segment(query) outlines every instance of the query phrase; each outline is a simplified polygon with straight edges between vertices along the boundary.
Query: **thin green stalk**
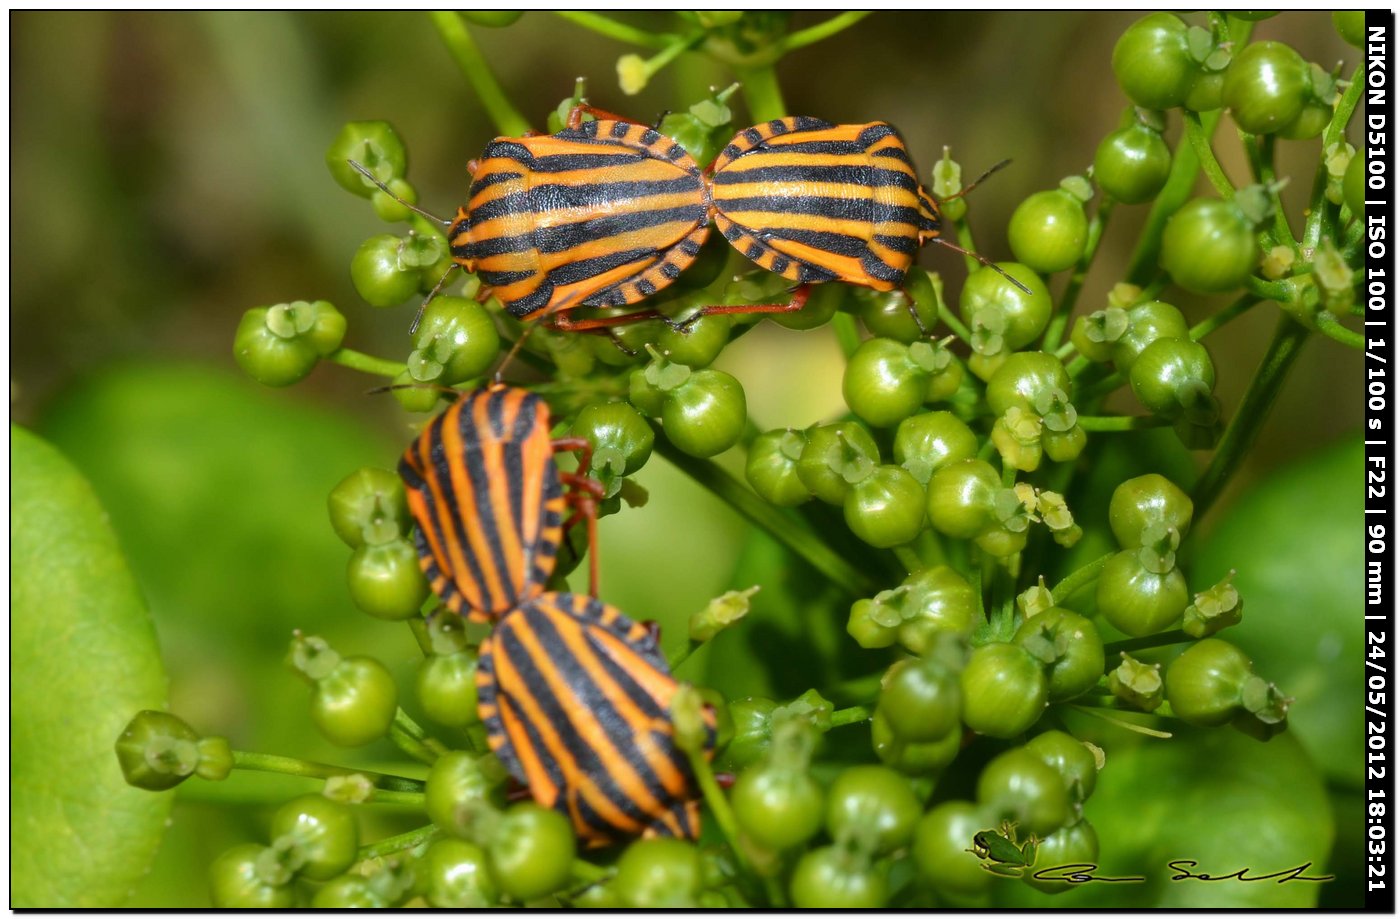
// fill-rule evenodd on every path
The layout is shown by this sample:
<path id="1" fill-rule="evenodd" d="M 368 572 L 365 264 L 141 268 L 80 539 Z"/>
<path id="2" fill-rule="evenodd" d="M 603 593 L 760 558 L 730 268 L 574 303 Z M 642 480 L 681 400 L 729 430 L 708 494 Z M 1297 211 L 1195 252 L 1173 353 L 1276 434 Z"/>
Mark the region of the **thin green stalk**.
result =
<path id="1" fill-rule="evenodd" d="M 354 370 L 374 375 L 393 378 L 406 371 L 406 364 L 390 360 L 378 358 L 347 348 L 342 347 L 327 355 L 325 359 Z"/>
<path id="2" fill-rule="evenodd" d="M 1114 372 L 1106 377 L 1085 387 L 1076 394 L 1076 402 L 1087 405 L 1092 401 L 1107 395 L 1117 390 L 1127 383 L 1127 375 L 1121 372 Z"/>
<path id="3" fill-rule="evenodd" d="M 1129 264 L 1127 281 L 1144 286 L 1157 270 L 1157 259 L 1165 223 L 1191 196 L 1200 164 L 1192 143 L 1178 143 L 1167 182 L 1155 200 Z M 1221 113 L 1217 111 L 1205 114 L 1200 120 L 1200 131 L 1207 136 L 1213 133 Z"/>
<path id="4" fill-rule="evenodd" d="M 361 862 L 382 857 L 415 848 L 436 838 L 441 832 L 435 824 L 429 824 L 417 829 L 383 839 L 360 848 L 357 853 L 356 861 Z"/>
<path id="5" fill-rule="evenodd" d="M 1179 629 L 1136 638 L 1126 639 L 1105 644 L 1104 649 L 1105 660 L 1117 660 L 1120 654 L 1194 641 L 1195 639 L 1184 631 Z M 1108 670 L 1113 670 L 1117 663 L 1107 667 Z"/>
<path id="6" fill-rule="evenodd" d="M 677 449 L 658 431 L 654 448 L 670 462 L 729 505 L 852 596 L 862 597 L 873 596 L 880 588 L 873 578 L 853 565 L 819 538 L 780 509 L 766 502 L 711 461 L 688 456 Z"/>
<path id="7" fill-rule="evenodd" d="M 786 108 L 777 79 L 775 70 L 772 64 L 766 64 L 748 68 L 738 69 L 736 73 L 749 108 L 751 117 L 758 122 L 777 120 L 786 116 Z"/>
<path id="8" fill-rule="evenodd" d="M 1209 465 L 1198 482 L 1193 496 L 1195 520 L 1201 520 L 1247 454 L 1264 423 L 1271 405 L 1309 334 L 1307 329 L 1288 315 L 1283 314 L 1268 348 Z"/>
<path id="9" fill-rule="evenodd" d="M 1276 179 L 1274 162 L 1275 146 L 1275 139 L 1273 135 L 1262 135 L 1257 140 L 1260 150 L 1258 159 L 1259 181 L 1268 189 L 1273 209 L 1273 233 L 1276 245 L 1285 245 L 1297 251 L 1299 245 L 1293 234 L 1287 218 L 1287 213 L 1280 195 L 1281 185 Z"/>
<path id="10" fill-rule="evenodd" d="M 517 111 L 490 69 L 461 17 L 453 11 L 432 11 L 429 16 L 452 58 L 473 88 L 500 133 L 509 136 L 521 136 L 532 130 L 529 121 Z"/>
<path id="11" fill-rule="evenodd" d="M 742 850 L 738 843 L 738 828 L 728 801 L 715 779 L 711 765 L 703 750 L 698 747 L 694 750 L 687 753 L 693 773 L 700 787 L 703 797 L 733 852 L 742 859 Z"/>
<path id="12" fill-rule="evenodd" d="M 894 554 L 906 571 L 912 573 L 925 567 L 922 558 L 909 544 L 893 548 Z"/>
<path id="13" fill-rule="evenodd" d="M 1063 603 L 1081 589 L 1097 580 L 1103 568 L 1115 553 L 1110 552 L 1069 574 L 1051 589 L 1051 596 L 1056 605 Z"/>
<path id="14" fill-rule="evenodd" d="M 1363 93 L 1365 80 L 1364 65 L 1358 65 L 1351 78 L 1336 107 L 1332 118 L 1322 135 L 1322 150 L 1325 151 L 1343 139 L 1346 127 Z M 1303 237 L 1306 245 L 1313 246 L 1321 239 L 1323 222 L 1327 209 L 1320 206 L 1321 196 L 1316 195 L 1305 225 Z M 1325 192 L 1325 178 L 1323 184 Z"/>
<path id="15" fill-rule="evenodd" d="M 1090 267 L 1097 252 L 1114 205 L 1113 199 L 1106 199 L 1101 203 L 1089 225 L 1085 248 L 1072 273 L 1062 294 L 1058 305 L 1045 333 L 1042 343 L 1042 350 L 1051 353 L 1056 353 L 1070 317 L 1073 311 Z"/>
<path id="16" fill-rule="evenodd" d="M 848 11 L 823 22 L 785 36 L 778 44 L 784 54 L 828 38 L 852 26 L 870 14 L 871 11 Z"/>
<path id="17" fill-rule="evenodd" d="M 873 716 L 869 708 L 862 706 L 853 706 L 848 708 L 837 710 L 832 713 L 830 723 L 832 728 L 852 724 L 865 722 Z"/>
<path id="18" fill-rule="evenodd" d="M 421 810 L 425 808 L 426 796 L 425 792 L 374 791 L 369 799 L 369 803 L 407 806 Z"/>
<path id="19" fill-rule="evenodd" d="M 862 341 L 855 317 L 848 313 L 838 312 L 832 317 L 831 325 L 844 356 L 849 360 L 860 347 Z"/>
<path id="20" fill-rule="evenodd" d="M 977 252 L 970 226 L 965 217 L 955 222 L 956 235 L 960 246 L 969 253 Z M 969 274 L 976 271 L 981 265 L 971 254 L 964 256 L 965 267 Z"/>
<path id="21" fill-rule="evenodd" d="M 1315 315 L 1314 320 L 1319 332 L 1329 338 L 1351 348 L 1358 350 L 1363 350 L 1365 346 L 1365 340 L 1363 335 L 1342 325 L 1336 316 L 1326 310 L 1322 310 Z"/>
<path id="22" fill-rule="evenodd" d="M 1080 426 L 1087 432 L 1127 432 L 1165 426 L 1172 422 L 1157 416 L 1081 416 L 1077 419 Z"/>
<path id="23" fill-rule="evenodd" d="M 1235 190 L 1215 156 L 1211 144 L 1214 125 L 1211 132 L 1205 131 L 1201 114 L 1187 110 L 1184 113 L 1184 121 L 1188 140 L 1205 175 L 1220 196 L 1227 201 L 1233 199 Z"/>
<path id="24" fill-rule="evenodd" d="M 614 40 L 650 48 L 664 48 L 674 43 L 679 36 L 666 33 L 654 33 L 625 24 L 598 13 L 585 11 L 553 11 L 555 15 L 574 24 Z"/>
<path id="25" fill-rule="evenodd" d="M 425 788 L 424 782 L 406 777 L 357 768 L 344 767 L 282 756 L 235 750 L 232 755 L 235 768 L 248 770 L 320 779 L 342 776 L 361 775 L 368 779 L 376 789 L 412 793 L 422 793 Z"/>
<path id="26" fill-rule="evenodd" d="M 1262 300 L 1269 300 L 1281 303 L 1287 302 L 1292 294 L 1292 288 L 1283 281 L 1268 281 L 1252 275 L 1246 278 L 1245 287 L 1253 295 Z"/>
<path id="27" fill-rule="evenodd" d="M 1242 315 L 1263 301 L 1252 294 L 1245 294 L 1229 306 L 1221 310 L 1189 329 L 1189 338 L 1197 342 L 1234 319 Z"/>
<path id="28" fill-rule="evenodd" d="M 389 731 L 390 740 L 406 754 L 420 761 L 431 765 L 447 750 L 441 743 L 428 735 L 403 709 L 399 708 L 396 712 Z"/>
<path id="29" fill-rule="evenodd" d="M 1173 734 L 1113 716 L 1109 711 L 1097 711 L 1101 708 L 1126 714 L 1143 714 L 1120 707 L 1116 702 L 1103 699 L 1089 699 L 1085 697 L 1080 697 L 1070 703 L 1071 707 L 1085 714 L 1108 722 L 1126 730 L 1160 739 L 1170 739 Z M 1160 715 L 1157 711 L 1149 714 Z"/>

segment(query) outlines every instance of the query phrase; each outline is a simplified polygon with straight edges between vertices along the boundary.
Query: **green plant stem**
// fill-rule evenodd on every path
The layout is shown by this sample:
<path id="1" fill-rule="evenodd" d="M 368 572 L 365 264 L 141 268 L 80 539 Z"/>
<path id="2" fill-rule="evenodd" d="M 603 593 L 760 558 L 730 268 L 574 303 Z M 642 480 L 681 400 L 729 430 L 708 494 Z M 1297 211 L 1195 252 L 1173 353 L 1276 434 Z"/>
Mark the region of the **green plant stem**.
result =
<path id="1" fill-rule="evenodd" d="M 823 22 L 785 36 L 778 44 L 784 54 L 828 38 L 854 25 L 870 14 L 870 11 L 847 11 Z"/>
<path id="2" fill-rule="evenodd" d="M 850 595 L 858 597 L 873 596 L 880 588 L 874 579 L 854 566 L 814 534 L 782 510 L 764 501 L 713 462 L 689 456 L 676 449 L 657 426 L 656 431 L 655 450 L 683 472 L 728 504 Z"/>
<path id="3" fill-rule="evenodd" d="M 1157 270 L 1157 259 L 1165 222 L 1190 198 L 1195 182 L 1196 174 L 1200 164 L 1193 146 L 1189 142 L 1178 144 L 1167 182 L 1155 200 L 1131 258 L 1126 280 L 1143 287 Z M 1212 134 L 1220 116 L 1219 111 L 1208 113 L 1200 119 L 1200 131 L 1206 136 Z"/>
<path id="4" fill-rule="evenodd" d="M 1270 196 L 1273 212 L 1273 233 L 1276 245 L 1285 245 L 1297 252 L 1299 243 L 1293 236 L 1287 217 L 1287 213 L 1280 194 L 1283 183 L 1276 181 L 1274 161 L 1275 153 L 1275 139 L 1273 135 L 1261 135 L 1257 141 L 1259 147 L 1258 168 L 1259 181 L 1265 186 Z"/>
<path id="5" fill-rule="evenodd" d="M 1285 303 L 1291 298 L 1292 290 L 1289 285 L 1282 281 L 1268 281 L 1252 275 L 1246 278 L 1245 288 L 1253 295 L 1262 300 L 1269 300 L 1281 303 Z"/>
<path id="6" fill-rule="evenodd" d="M 873 714 L 869 708 L 862 706 L 853 706 L 848 708 L 834 711 L 831 716 L 831 728 L 868 721 Z"/>
<path id="7" fill-rule="evenodd" d="M 342 347 L 327 355 L 325 359 L 354 370 L 374 375 L 395 378 L 406 370 L 406 364 L 390 360 L 378 358 L 347 348 Z"/>
<path id="8" fill-rule="evenodd" d="M 1342 325 L 1336 316 L 1326 310 L 1322 310 L 1317 313 L 1314 319 L 1318 331 L 1327 337 L 1342 344 L 1357 350 L 1363 350 L 1365 346 L 1365 340 L 1363 335 Z"/>
<path id="9" fill-rule="evenodd" d="M 893 551 L 896 557 L 907 572 L 912 573 L 925 567 L 921 556 L 909 545 L 895 547 Z"/>
<path id="10" fill-rule="evenodd" d="M 1105 565 L 1116 553 L 1110 552 L 1071 573 L 1059 582 L 1051 591 L 1051 596 L 1054 603 L 1058 605 L 1066 601 L 1082 588 L 1096 581 Z"/>
<path id="11" fill-rule="evenodd" d="M 1229 322 L 1245 313 L 1263 301 L 1252 294 L 1245 294 L 1230 305 L 1192 327 L 1189 331 L 1190 340 L 1198 341 Z"/>
<path id="12" fill-rule="evenodd" d="M 1114 207 L 1114 202 L 1107 198 L 1100 205 L 1089 225 L 1085 248 L 1072 273 L 1061 296 L 1056 311 L 1047 328 L 1042 343 L 1042 350 L 1051 353 L 1058 353 L 1060 342 L 1081 291 L 1089 269 L 1097 252 L 1106 227 Z"/>
<path id="13" fill-rule="evenodd" d="M 1078 416 L 1078 424 L 1087 432 L 1126 432 L 1147 429 L 1169 425 L 1171 421 L 1155 416 L 1082 416 Z"/>
<path id="14" fill-rule="evenodd" d="M 831 325 L 844 356 L 849 360 L 859 348 L 862 341 L 855 317 L 848 313 L 838 312 L 832 317 Z"/>
<path id="15" fill-rule="evenodd" d="M 1211 124 L 1211 132 L 1206 130 L 1200 113 L 1187 110 L 1183 112 L 1187 138 L 1204 173 L 1218 194 L 1225 200 L 1233 200 L 1235 190 L 1215 156 L 1211 144 L 1211 135 L 1215 126 Z"/>
<path id="16" fill-rule="evenodd" d="M 356 861 L 361 862 L 382 857 L 417 847 L 436 838 L 441 832 L 435 824 L 429 824 L 410 831 L 383 839 L 360 848 L 357 853 Z"/>
<path id="17" fill-rule="evenodd" d="M 585 11 L 554 11 L 555 15 L 574 24 L 614 40 L 650 48 L 665 48 L 676 42 L 680 36 L 666 33 L 652 33 L 617 21 L 598 13 Z"/>
<path id="18" fill-rule="evenodd" d="M 521 136 L 532 130 L 529 121 L 517 111 L 490 69 L 461 17 L 453 11 L 432 11 L 429 16 L 452 58 L 473 88 L 499 132 L 508 136 Z"/>
<path id="19" fill-rule="evenodd" d="M 970 226 L 965 217 L 955 222 L 955 230 L 960 247 L 970 253 L 975 253 L 977 249 L 971 231 Z M 964 256 L 965 267 L 969 274 L 974 273 L 981 265 L 973 255 L 969 254 Z"/>
<path id="20" fill-rule="evenodd" d="M 421 792 L 380 791 L 376 790 L 369 799 L 369 803 L 407 806 L 421 810 L 425 809 L 426 794 Z"/>
<path id="21" fill-rule="evenodd" d="M 1114 702 L 1104 699 L 1089 699 L 1081 697 L 1069 704 L 1075 709 L 1086 715 L 1094 717 L 1133 732 L 1160 739 L 1170 739 L 1172 734 L 1114 716 L 1111 712 L 1160 715 L 1158 712 L 1144 713 L 1124 708 Z M 1098 711 L 1102 708 L 1110 711 Z"/>
<path id="22" fill-rule="evenodd" d="M 742 84 L 743 92 L 749 108 L 751 117 L 758 122 L 777 120 L 786 116 L 786 108 L 772 63 L 746 68 L 738 69 L 736 73 L 737 78 Z"/>
<path id="23" fill-rule="evenodd" d="M 1121 653 L 1131 653 L 1137 651 L 1194 641 L 1194 638 L 1182 630 L 1178 629 L 1146 636 L 1107 643 L 1104 647 L 1105 660 L 1117 659 Z M 1105 668 L 1111 671 L 1117 664 Z"/>
<path id="24" fill-rule="evenodd" d="M 391 740 L 406 754 L 424 763 L 431 764 L 441 755 L 448 751 L 441 743 L 430 736 L 400 707 L 396 712 L 389 734 Z"/>
<path id="25" fill-rule="evenodd" d="M 340 776 L 361 775 L 368 779 L 376 789 L 412 793 L 422 793 L 425 788 L 424 782 L 407 777 L 268 754 L 234 750 L 232 754 L 234 767 L 247 770 L 321 779 Z"/>
<path id="26" fill-rule="evenodd" d="M 733 813 L 728 801 L 717 783 L 710 763 L 703 750 L 698 747 L 694 750 L 686 752 L 693 772 L 703 796 L 732 851 L 742 859 L 742 850 L 738 844 L 738 832 Z"/>
<path id="27" fill-rule="evenodd" d="M 1076 401 L 1086 405 L 1117 390 L 1127 383 L 1127 374 L 1120 372 L 1115 372 L 1100 380 L 1083 388 L 1076 396 Z"/>
<path id="28" fill-rule="evenodd" d="M 1193 496 L 1195 520 L 1202 519 L 1248 452 L 1263 425 L 1273 401 L 1309 334 L 1308 330 L 1285 313 L 1280 316 L 1278 326 L 1266 352 L 1209 465 L 1198 482 Z"/>
<path id="29" fill-rule="evenodd" d="M 1365 80 L 1363 65 L 1358 65 L 1336 107 L 1332 118 L 1322 134 L 1322 150 L 1327 151 L 1330 147 L 1343 139 L 1346 127 L 1363 93 Z M 1304 245 L 1311 247 L 1316 245 L 1322 234 L 1322 225 L 1327 209 L 1320 206 L 1322 194 L 1314 195 L 1313 206 L 1306 220 L 1303 237 Z M 1320 190 L 1325 193 L 1325 176 Z"/>

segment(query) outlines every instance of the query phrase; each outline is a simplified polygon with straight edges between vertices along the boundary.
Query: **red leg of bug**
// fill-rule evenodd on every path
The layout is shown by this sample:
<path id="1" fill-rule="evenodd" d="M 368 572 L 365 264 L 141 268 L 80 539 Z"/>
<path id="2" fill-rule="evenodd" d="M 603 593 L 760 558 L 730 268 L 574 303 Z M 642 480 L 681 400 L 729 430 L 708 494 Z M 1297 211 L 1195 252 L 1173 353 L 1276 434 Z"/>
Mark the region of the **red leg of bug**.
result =
<path id="1" fill-rule="evenodd" d="M 570 129 L 577 129 L 582 123 L 583 114 L 589 114 L 598 120 L 616 121 L 632 124 L 643 124 L 632 119 L 596 107 L 584 102 L 578 102 L 570 111 L 566 119 L 566 126 Z"/>
<path id="2" fill-rule="evenodd" d="M 792 298 L 789 302 L 781 304 L 717 305 L 703 307 L 676 325 L 682 331 L 686 330 L 703 316 L 707 315 L 777 313 L 795 312 L 803 308 L 810 296 L 810 285 L 804 284 L 791 290 Z"/>
<path id="3" fill-rule="evenodd" d="M 590 595 L 596 598 L 598 594 L 599 574 L 597 543 L 597 503 L 605 496 L 602 484 L 586 475 L 586 470 L 591 469 L 592 445 L 585 437 L 559 438 L 552 442 L 555 451 L 570 451 L 578 453 L 580 472 L 560 472 L 561 482 L 572 489 L 568 499 L 577 509 L 565 524 L 566 530 L 582 520 L 587 522 L 588 534 L 590 578 Z"/>
<path id="4" fill-rule="evenodd" d="M 655 310 L 647 309 L 616 316 L 579 320 L 571 319 L 564 313 L 557 313 L 549 318 L 550 327 L 560 331 L 579 332 L 596 331 L 644 320 L 655 319 L 662 321 L 677 331 L 685 332 L 704 315 L 777 313 L 794 312 L 803 308 L 810 296 L 809 285 L 802 285 L 792 290 L 792 298 L 789 302 L 780 304 L 716 305 L 702 307 L 685 319 L 677 321 Z"/>

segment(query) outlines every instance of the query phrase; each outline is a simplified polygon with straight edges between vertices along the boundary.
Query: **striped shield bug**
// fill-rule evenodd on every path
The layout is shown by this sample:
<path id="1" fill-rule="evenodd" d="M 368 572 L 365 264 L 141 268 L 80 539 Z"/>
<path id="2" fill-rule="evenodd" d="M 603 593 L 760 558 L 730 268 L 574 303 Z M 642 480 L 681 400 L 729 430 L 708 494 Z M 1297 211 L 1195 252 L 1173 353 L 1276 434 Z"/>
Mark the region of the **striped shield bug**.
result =
<path id="1" fill-rule="evenodd" d="M 636 835 L 697 838 L 699 830 L 698 792 L 687 756 L 676 746 L 670 708 L 677 686 L 650 630 L 597 599 L 573 594 L 545 593 L 504 614 L 481 647 L 477 673 L 478 709 L 493 751 L 539 803 L 568 815 L 579 837 L 591 845 L 603 845 Z M 707 755 L 714 741 L 714 713 L 706 708 Z"/>
<path id="2" fill-rule="evenodd" d="M 719 232 L 747 258 L 766 269 L 802 284 L 839 281 L 885 291 L 900 288 L 920 246 L 935 241 L 991 266 L 991 262 L 944 240 L 938 204 L 920 184 L 904 142 L 892 126 L 882 122 L 841 126 L 811 117 L 788 117 L 742 130 L 723 150 L 710 169 L 713 220 Z"/>
<path id="3" fill-rule="evenodd" d="M 405 206 L 446 227 L 453 263 L 482 280 L 482 296 L 495 294 L 510 314 L 525 321 L 547 316 L 558 329 L 590 330 L 655 315 L 651 313 L 577 322 L 564 315 L 575 307 L 617 307 L 635 304 L 668 286 L 696 259 L 709 232 L 709 186 L 700 168 L 680 144 L 652 129 L 581 104 L 572 111 L 565 129 L 556 134 L 496 138 L 469 167 L 473 177 L 467 202 L 449 222 L 401 200 L 365 168 L 350 161 L 366 178 Z M 585 112 L 598 114 L 600 120 L 582 121 Z"/>
<path id="4" fill-rule="evenodd" d="M 428 423 L 400 460 L 399 473 L 405 484 L 410 512 L 417 524 L 415 538 L 421 565 L 431 588 L 449 610 L 477 621 L 489 621 L 542 592 L 555 567 L 564 527 L 582 518 L 588 521 L 590 547 L 596 543 L 594 502 L 602 488 L 581 474 L 561 472 L 552 457 L 560 450 L 589 451 L 589 443 L 581 438 L 551 439 L 549 411 L 542 398 L 525 390 L 500 384 L 466 393 Z M 563 517 L 569 499 L 564 486 L 572 486 L 577 512 L 569 521 Z M 590 589 L 597 590 L 596 550 L 590 549 Z M 588 469 L 586 455 L 580 468 Z"/>

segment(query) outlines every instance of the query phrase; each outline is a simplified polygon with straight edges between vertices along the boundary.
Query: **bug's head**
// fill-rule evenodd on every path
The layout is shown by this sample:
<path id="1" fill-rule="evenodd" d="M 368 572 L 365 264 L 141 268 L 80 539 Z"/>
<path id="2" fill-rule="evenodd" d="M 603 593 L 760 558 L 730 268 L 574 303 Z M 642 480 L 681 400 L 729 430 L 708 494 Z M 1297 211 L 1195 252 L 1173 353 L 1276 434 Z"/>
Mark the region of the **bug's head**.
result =
<path id="1" fill-rule="evenodd" d="M 919 208 L 917 225 L 919 245 L 923 246 L 937 238 L 941 235 L 941 213 L 937 203 L 924 188 L 920 187 L 918 191 Z"/>

